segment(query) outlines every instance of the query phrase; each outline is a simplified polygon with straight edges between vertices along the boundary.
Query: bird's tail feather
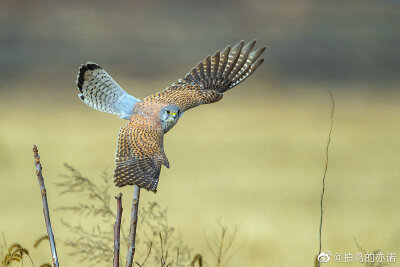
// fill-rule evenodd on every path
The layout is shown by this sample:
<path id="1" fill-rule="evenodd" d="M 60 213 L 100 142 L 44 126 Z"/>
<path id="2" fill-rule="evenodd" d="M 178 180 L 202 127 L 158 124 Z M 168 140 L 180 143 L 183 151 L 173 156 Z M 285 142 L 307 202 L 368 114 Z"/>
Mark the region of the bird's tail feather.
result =
<path id="1" fill-rule="evenodd" d="M 119 86 L 105 70 L 95 63 L 88 62 L 80 67 L 76 82 L 80 93 L 78 95 L 84 103 L 93 108 L 101 111 L 119 115 L 121 118 L 128 119 L 136 103 L 140 101 L 129 94 Z"/>

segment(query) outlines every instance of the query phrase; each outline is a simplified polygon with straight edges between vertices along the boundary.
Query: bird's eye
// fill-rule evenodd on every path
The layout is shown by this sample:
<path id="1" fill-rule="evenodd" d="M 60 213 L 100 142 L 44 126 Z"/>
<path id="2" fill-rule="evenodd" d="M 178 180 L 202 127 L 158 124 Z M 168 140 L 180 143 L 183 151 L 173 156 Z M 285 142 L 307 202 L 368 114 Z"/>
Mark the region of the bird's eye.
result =
<path id="1" fill-rule="evenodd" d="M 170 114 L 170 111 L 169 110 L 165 111 L 168 113 L 166 114 Z"/>

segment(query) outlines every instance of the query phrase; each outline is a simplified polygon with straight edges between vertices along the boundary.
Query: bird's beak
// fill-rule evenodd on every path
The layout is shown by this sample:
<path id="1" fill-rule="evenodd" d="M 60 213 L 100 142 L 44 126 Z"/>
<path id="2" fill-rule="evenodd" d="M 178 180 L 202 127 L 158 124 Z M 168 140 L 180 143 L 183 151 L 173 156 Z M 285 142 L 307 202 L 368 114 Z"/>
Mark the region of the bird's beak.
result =
<path id="1" fill-rule="evenodd" d="M 172 113 L 173 120 L 174 119 L 175 119 L 177 115 L 176 113 Z"/>

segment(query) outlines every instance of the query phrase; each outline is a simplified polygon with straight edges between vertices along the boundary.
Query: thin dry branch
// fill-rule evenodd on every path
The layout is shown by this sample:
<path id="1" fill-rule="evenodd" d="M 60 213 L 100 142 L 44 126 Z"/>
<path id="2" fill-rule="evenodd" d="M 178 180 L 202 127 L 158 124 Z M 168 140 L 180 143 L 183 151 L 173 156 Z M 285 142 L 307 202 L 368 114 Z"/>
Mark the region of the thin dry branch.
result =
<path id="1" fill-rule="evenodd" d="M 332 133 L 334 120 L 335 102 L 331 91 L 328 89 L 329 94 L 331 99 L 331 103 L 330 126 L 326 148 L 326 156 L 325 167 L 322 182 L 322 190 L 320 200 L 320 215 L 319 236 L 319 250 L 318 255 L 320 255 L 322 246 L 322 234 L 323 214 L 323 203 L 325 191 L 325 184 L 326 176 L 328 168 L 329 156 L 329 150 L 331 139 L 331 135 Z M 320 262 L 318 260 L 318 267 L 320 266 Z"/>
<path id="2" fill-rule="evenodd" d="M 114 255 L 113 266 L 115 267 L 119 267 L 120 241 L 120 235 L 121 221 L 123 208 L 122 207 L 122 194 L 120 193 L 119 195 L 115 197 L 117 201 L 117 212 L 116 219 L 114 227 Z"/>
<path id="3" fill-rule="evenodd" d="M 177 249 L 177 253 L 176 262 L 176 267 L 180 266 L 179 265 L 179 249 Z"/>
<path id="4" fill-rule="evenodd" d="M 134 262 L 140 267 L 144 266 L 144 265 L 148 259 L 151 253 L 152 247 L 153 242 L 151 240 L 149 247 L 148 252 L 145 259 L 144 260 L 141 264 L 137 262 Z"/>
<path id="5" fill-rule="evenodd" d="M 223 255 L 222 253 L 224 244 L 224 240 L 226 232 L 226 228 L 225 228 L 221 226 L 222 228 L 222 230 L 221 235 L 219 248 L 217 260 L 217 265 L 215 266 L 220 267 L 222 259 L 222 255 Z"/>
<path id="6" fill-rule="evenodd" d="M 229 228 L 219 223 L 220 230 L 221 232 L 219 236 L 215 231 L 214 234 L 214 238 L 210 241 L 207 237 L 205 240 L 208 248 L 212 255 L 215 259 L 215 266 L 219 267 L 226 266 L 231 259 L 236 253 L 236 251 L 232 251 L 233 244 L 235 240 L 238 229 L 236 225 L 235 225 L 233 230 L 229 231 Z M 193 258 L 192 265 L 195 261 L 200 259 Z M 199 261 L 199 265 L 203 263 Z"/>
<path id="7" fill-rule="evenodd" d="M 42 167 L 40 161 L 40 157 L 38 153 L 38 150 L 36 145 L 34 145 L 33 148 L 36 169 L 36 173 L 38 180 L 42 198 L 43 210 L 48 235 L 51 251 L 53 263 L 54 267 L 59 267 L 58 257 L 57 255 L 55 241 L 51 225 L 48 204 L 47 199 L 47 195 L 43 177 L 42 174 Z"/>
<path id="8" fill-rule="evenodd" d="M 201 255 L 200 254 L 196 254 L 191 263 L 191 267 L 195 267 L 195 265 L 197 262 L 199 266 L 202 267 L 203 265 L 203 259 Z"/>
<path id="9" fill-rule="evenodd" d="M 126 263 L 126 267 L 132 267 L 133 263 L 133 259 L 135 252 L 136 229 L 137 225 L 138 215 L 138 210 L 140 193 L 140 189 L 138 186 L 134 185 L 133 202 L 132 207 L 131 218 L 130 227 L 130 231 L 128 241 L 128 247 Z"/>
<path id="10" fill-rule="evenodd" d="M 168 256 L 168 252 L 167 250 L 164 256 L 164 249 L 162 235 L 160 231 L 159 235 L 160 239 L 160 244 L 161 254 L 160 261 L 161 267 L 165 267 L 166 265 L 167 258 Z"/>

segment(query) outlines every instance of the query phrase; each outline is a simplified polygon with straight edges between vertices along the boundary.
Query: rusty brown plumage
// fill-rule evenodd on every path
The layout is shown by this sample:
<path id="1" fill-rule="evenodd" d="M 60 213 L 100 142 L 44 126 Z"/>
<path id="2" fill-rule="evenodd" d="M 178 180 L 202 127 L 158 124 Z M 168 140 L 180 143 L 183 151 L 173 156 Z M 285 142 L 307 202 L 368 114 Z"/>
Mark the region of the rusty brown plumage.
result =
<path id="1" fill-rule="evenodd" d="M 183 112 L 199 105 L 213 103 L 222 99 L 224 92 L 239 84 L 252 74 L 265 61 L 259 57 L 265 52 L 265 47 L 254 50 L 256 41 L 254 40 L 245 45 L 242 41 L 232 47 L 228 45 L 222 52 L 218 51 L 212 56 L 208 56 L 191 69 L 189 73 L 182 79 L 163 90 L 140 101 L 125 92 L 101 67 L 94 63 L 88 63 L 81 66 L 77 79 L 77 84 L 80 91 L 79 97 L 88 105 L 99 110 L 120 115 L 123 118 L 129 118 L 129 124 L 121 128 L 118 140 L 114 178 L 117 186 L 134 185 L 156 192 L 161 168 L 161 164 L 170 167 L 163 146 L 163 135 L 174 126 Z"/>
<path id="2" fill-rule="evenodd" d="M 203 89 L 196 84 L 190 84 L 184 80 L 183 82 L 179 82 L 154 95 L 152 95 L 144 99 L 143 105 L 148 106 L 152 106 L 156 103 L 161 103 L 170 104 L 178 106 L 181 110 L 183 112 L 189 109 L 197 106 L 203 104 L 213 103 L 219 101 L 223 95 L 219 91 Z"/>
<path id="3" fill-rule="evenodd" d="M 217 51 L 212 57 L 208 56 L 197 64 L 185 77 L 162 91 L 148 97 L 144 101 L 145 105 L 151 104 L 155 102 L 160 102 L 177 105 L 183 111 L 184 111 L 202 104 L 207 104 L 219 101 L 223 96 L 223 92 L 239 84 L 255 71 L 265 60 L 259 58 L 265 50 L 265 46 L 253 52 L 256 40 L 254 40 L 244 46 L 243 40 L 237 44 L 232 48 L 228 46 L 221 52 Z"/>
<path id="4" fill-rule="evenodd" d="M 114 175 L 116 184 L 118 186 L 132 185 L 134 184 L 152 191 L 156 191 L 162 163 L 168 166 L 168 161 L 163 150 L 163 131 L 160 120 L 144 115 L 132 115 L 129 124 L 121 128 L 118 140 L 117 150 L 115 162 L 116 162 L 116 167 Z"/>

